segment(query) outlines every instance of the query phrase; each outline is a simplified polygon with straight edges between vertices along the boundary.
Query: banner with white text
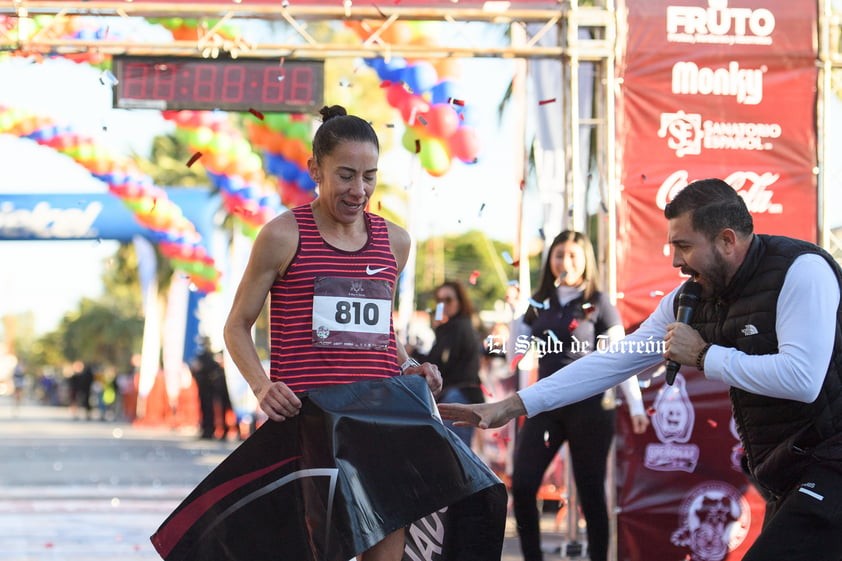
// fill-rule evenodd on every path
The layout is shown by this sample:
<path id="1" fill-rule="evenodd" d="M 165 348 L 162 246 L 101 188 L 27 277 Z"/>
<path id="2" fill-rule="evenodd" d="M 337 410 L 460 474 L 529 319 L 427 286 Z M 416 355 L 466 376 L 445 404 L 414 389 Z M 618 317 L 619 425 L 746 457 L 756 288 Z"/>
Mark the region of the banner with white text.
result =
<path id="1" fill-rule="evenodd" d="M 617 68 L 623 83 L 618 99 L 617 128 L 618 165 L 621 191 L 617 215 L 619 233 L 617 275 L 620 310 L 628 328 L 639 324 L 654 307 L 659 297 L 681 282 L 678 271 L 672 268 L 663 209 L 674 193 L 692 180 L 716 177 L 727 181 L 745 198 L 759 233 L 783 234 L 814 242 L 817 237 L 817 136 L 815 115 L 817 74 L 817 3 L 781 0 L 626 0 L 627 18 L 619 27 L 626 48 Z"/>
<path id="2" fill-rule="evenodd" d="M 620 5 L 619 31 L 623 48 L 617 67 L 622 84 L 617 103 L 617 161 L 619 178 L 617 286 L 619 307 L 628 330 L 633 330 L 654 308 L 661 297 L 683 281 L 673 266 L 663 209 L 676 192 L 693 180 L 716 177 L 725 180 L 745 198 L 758 232 L 785 235 L 815 242 L 817 235 L 817 150 L 816 109 L 817 3 L 774 0 L 627 0 Z M 618 561 L 739 560 L 746 552 L 762 525 L 763 500 L 739 469 L 740 444 L 734 428 L 726 385 L 708 382 L 701 373 L 684 367 L 674 386 L 666 386 L 659 376 L 643 391 L 654 429 L 641 436 L 633 435 L 624 415 L 618 415 L 617 445 Z"/>

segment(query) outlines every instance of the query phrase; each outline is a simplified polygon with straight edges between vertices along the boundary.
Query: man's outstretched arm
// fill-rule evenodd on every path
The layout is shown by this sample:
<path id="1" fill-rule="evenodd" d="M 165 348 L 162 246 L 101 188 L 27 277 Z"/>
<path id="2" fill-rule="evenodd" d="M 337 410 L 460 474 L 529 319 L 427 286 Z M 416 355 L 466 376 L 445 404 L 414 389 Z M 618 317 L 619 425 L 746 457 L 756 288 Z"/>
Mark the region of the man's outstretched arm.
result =
<path id="1" fill-rule="evenodd" d="M 505 425 L 509 420 L 526 414 L 526 409 L 519 395 L 517 393 L 499 402 L 467 405 L 451 403 L 442 403 L 437 406 L 443 419 L 453 421 L 456 426 L 473 426 L 481 429 L 496 428 Z"/>

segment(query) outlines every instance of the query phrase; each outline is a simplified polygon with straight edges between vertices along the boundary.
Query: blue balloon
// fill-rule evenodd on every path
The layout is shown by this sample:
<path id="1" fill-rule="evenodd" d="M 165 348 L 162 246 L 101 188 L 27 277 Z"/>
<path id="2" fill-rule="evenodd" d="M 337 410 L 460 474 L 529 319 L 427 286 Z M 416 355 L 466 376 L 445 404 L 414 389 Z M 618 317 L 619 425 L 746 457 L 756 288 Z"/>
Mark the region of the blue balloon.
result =
<path id="1" fill-rule="evenodd" d="M 460 117 L 460 126 L 464 125 L 468 125 L 476 127 L 479 119 L 477 110 L 472 105 L 466 105 L 462 106 L 454 106 Z"/>
<path id="2" fill-rule="evenodd" d="M 283 157 L 277 154 L 266 151 L 263 152 L 264 162 L 264 166 L 267 172 L 271 175 L 280 175 L 280 170 L 282 166 L 284 161 Z"/>
<path id="3" fill-rule="evenodd" d="M 402 73 L 402 79 L 408 86 L 412 92 L 419 95 L 427 92 L 431 90 L 438 80 L 438 75 L 436 70 L 429 62 L 421 61 L 405 69 Z"/>
<path id="4" fill-rule="evenodd" d="M 383 80 L 387 80 L 391 82 L 398 82 L 403 80 L 403 73 L 407 67 L 407 63 L 405 59 L 401 57 L 393 57 L 387 62 L 383 61 L 382 67 L 378 72 L 378 76 Z"/>
<path id="5" fill-rule="evenodd" d="M 262 208 L 269 208 L 274 210 L 278 210 L 282 207 L 281 202 L 279 195 L 276 193 L 271 193 L 271 194 L 260 197 L 259 202 L 259 206 Z"/>
<path id="6" fill-rule="evenodd" d="M 300 171 L 298 167 L 294 162 L 289 161 L 285 161 L 280 171 L 279 176 L 284 180 L 290 182 L 296 182 Z"/>
<path id="7" fill-rule="evenodd" d="M 314 191 L 317 185 L 306 171 L 303 171 L 299 176 L 297 183 L 300 188 L 307 192 Z"/>
<path id="8" fill-rule="evenodd" d="M 456 83 L 450 80 L 443 80 L 431 88 L 431 103 L 434 105 L 442 103 L 449 103 L 453 100 L 460 99 L 457 91 L 458 87 Z M 454 105 L 455 109 L 459 110 L 459 106 Z"/>

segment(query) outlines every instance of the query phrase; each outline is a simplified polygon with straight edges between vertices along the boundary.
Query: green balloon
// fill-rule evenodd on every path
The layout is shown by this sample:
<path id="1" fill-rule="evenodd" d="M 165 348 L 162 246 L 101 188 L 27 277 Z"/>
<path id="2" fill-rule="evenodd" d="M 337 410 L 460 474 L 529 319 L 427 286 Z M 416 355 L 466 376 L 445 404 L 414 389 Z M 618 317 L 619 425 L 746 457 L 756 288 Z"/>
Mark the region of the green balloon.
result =
<path id="1" fill-rule="evenodd" d="M 308 141 L 310 137 L 310 126 L 307 122 L 297 121 L 289 124 L 284 132 L 288 138 L 300 140 L 304 141 Z"/>
<path id="2" fill-rule="evenodd" d="M 447 170 L 450 160 L 450 155 L 446 146 L 439 139 L 429 138 L 421 141 L 421 150 L 419 154 L 420 161 L 425 170 L 436 172 Z"/>

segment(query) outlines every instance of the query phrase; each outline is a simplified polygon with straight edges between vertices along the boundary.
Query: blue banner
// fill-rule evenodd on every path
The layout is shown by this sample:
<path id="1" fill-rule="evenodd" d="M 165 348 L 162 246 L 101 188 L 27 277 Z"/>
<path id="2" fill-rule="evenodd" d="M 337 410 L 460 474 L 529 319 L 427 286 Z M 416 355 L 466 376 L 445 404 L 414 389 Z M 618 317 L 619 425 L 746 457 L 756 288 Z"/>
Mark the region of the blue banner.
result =
<path id="1" fill-rule="evenodd" d="M 0 197 L 0 240 L 105 240 L 130 241 L 134 235 L 145 235 L 149 231 L 136 221 L 133 214 L 118 197 L 107 193 L 49 194 L 14 194 L 2 193 Z M 220 196 L 199 188 L 168 188 L 164 190 L 170 200 L 181 208 L 184 216 L 194 224 L 206 247 L 213 228 L 213 217 L 220 207 Z"/>

